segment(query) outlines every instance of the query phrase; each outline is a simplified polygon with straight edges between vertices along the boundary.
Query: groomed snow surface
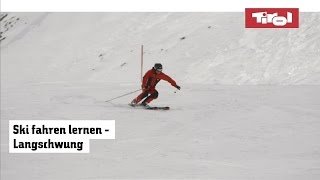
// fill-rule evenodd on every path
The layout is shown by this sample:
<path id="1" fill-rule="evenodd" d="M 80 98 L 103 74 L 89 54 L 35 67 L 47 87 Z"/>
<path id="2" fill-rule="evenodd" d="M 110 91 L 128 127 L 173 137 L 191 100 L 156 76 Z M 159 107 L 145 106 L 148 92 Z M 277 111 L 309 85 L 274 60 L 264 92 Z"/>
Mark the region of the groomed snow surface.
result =
<path id="1" fill-rule="evenodd" d="M 78 179 L 93 180 L 116 179 L 191 179 L 236 180 L 320 180 L 320 13 L 300 13 L 300 29 L 244 29 L 244 13 L 1 13 L 1 180 L 69 180 Z M 8 154 L 8 122 L 12 119 L 30 119 L 40 120 L 63 119 L 67 120 L 82 119 L 116 119 L 116 140 L 92 140 L 90 154 Z M 154 105 L 168 105 L 172 109 L 168 111 L 152 111 L 132 108 L 127 105 L 138 93 L 132 94 L 108 103 L 104 101 L 140 88 L 140 47 L 144 44 L 144 71 L 152 67 L 153 63 L 160 62 L 164 65 L 164 72 L 171 76 L 182 88 L 180 92 L 165 82 L 160 82 L 157 88 L 160 94 Z"/>

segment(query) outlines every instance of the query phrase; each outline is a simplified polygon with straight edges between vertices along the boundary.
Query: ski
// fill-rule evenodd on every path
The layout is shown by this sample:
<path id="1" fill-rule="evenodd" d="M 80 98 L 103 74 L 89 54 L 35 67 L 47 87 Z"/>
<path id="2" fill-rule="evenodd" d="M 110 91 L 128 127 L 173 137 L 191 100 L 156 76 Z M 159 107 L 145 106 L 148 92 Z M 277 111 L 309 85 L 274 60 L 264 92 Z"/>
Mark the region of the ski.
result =
<path id="1" fill-rule="evenodd" d="M 162 107 L 155 106 L 151 107 L 149 107 L 144 109 L 151 110 L 168 110 L 171 108 L 167 106 Z"/>
<path id="2" fill-rule="evenodd" d="M 142 105 L 141 104 L 133 105 L 129 103 L 128 105 L 132 107 L 138 107 L 143 108 L 147 110 L 169 110 L 170 108 L 171 107 L 165 106 L 153 106 L 145 107 Z"/>

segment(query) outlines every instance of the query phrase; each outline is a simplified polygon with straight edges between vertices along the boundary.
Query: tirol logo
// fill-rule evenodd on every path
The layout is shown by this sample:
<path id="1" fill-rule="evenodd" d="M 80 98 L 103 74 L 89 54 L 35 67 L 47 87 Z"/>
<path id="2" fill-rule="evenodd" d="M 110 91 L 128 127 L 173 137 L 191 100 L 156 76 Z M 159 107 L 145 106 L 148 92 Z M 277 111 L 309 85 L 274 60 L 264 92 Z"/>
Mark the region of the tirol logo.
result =
<path id="1" fill-rule="evenodd" d="M 299 9 L 297 8 L 246 8 L 245 11 L 245 18 L 246 28 L 298 28 L 299 26 Z"/>

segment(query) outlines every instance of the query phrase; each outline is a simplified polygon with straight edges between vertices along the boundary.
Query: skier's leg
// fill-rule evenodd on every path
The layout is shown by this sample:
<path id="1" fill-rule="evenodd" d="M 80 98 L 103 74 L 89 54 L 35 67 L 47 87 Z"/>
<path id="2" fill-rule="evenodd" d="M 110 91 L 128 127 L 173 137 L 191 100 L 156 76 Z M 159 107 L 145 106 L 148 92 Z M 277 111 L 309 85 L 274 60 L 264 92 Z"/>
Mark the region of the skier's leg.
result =
<path id="1" fill-rule="evenodd" d="M 149 92 L 148 94 L 148 91 L 143 91 L 143 92 L 134 99 L 133 99 L 132 103 L 137 104 L 143 99 L 148 96 Z"/>
<path id="2" fill-rule="evenodd" d="M 149 103 L 155 99 L 157 99 L 159 94 L 157 90 L 153 89 L 155 90 L 153 90 L 149 92 L 150 94 L 142 103 L 142 105 L 148 104 Z"/>

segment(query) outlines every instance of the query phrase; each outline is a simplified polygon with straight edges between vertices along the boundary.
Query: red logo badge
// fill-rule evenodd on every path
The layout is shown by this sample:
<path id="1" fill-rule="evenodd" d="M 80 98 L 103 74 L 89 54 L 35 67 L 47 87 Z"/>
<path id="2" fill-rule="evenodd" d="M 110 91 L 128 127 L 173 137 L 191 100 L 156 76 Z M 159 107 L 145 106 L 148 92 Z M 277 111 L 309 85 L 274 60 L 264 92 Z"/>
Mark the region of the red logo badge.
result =
<path id="1" fill-rule="evenodd" d="M 245 11 L 245 27 L 248 28 L 298 28 L 299 26 L 299 9 L 297 8 L 246 8 Z"/>

